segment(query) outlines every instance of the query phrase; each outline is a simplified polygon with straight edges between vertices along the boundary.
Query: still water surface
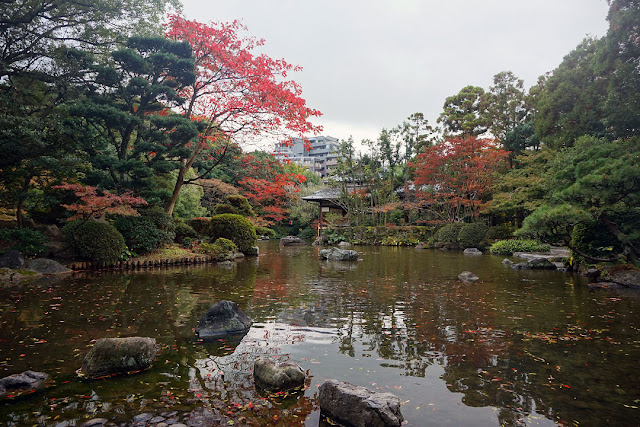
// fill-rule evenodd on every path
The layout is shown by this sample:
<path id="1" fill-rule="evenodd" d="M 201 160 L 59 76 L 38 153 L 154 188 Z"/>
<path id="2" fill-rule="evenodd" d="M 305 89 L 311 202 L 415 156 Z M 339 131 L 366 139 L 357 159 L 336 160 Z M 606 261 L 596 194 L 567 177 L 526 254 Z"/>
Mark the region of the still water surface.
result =
<path id="1" fill-rule="evenodd" d="M 640 386 L 638 368 L 640 357 L 640 295 L 589 290 L 584 279 L 566 273 L 507 270 L 502 264 L 503 256 L 465 256 L 461 253 L 386 247 L 355 247 L 363 255 L 360 262 L 344 263 L 317 260 L 317 247 L 279 248 L 276 242 L 261 243 L 261 256 L 229 266 L 207 266 L 124 273 L 109 272 L 77 276 L 57 283 L 0 289 L 0 377 L 29 369 L 50 373 L 54 382 L 44 391 L 0 404 L 0 425 L 78 425 L 88 418 L 103 417 L 118 422 L 129 422 L 135 414 L 217 408 L 237 425 L 322 425 L 316 396 L 318 387 L 325 379 L 336 378 L 381 391 L 391 392 L 399 396 L 408 426 L 579 425 L 640 425 Z M 152 369 L 137 375 L 86 382 L 75 373 L 94 339 L 119 336 L 148 336 L 156 338 L 162 349 Z M 243 339 L 204 344 L 195 342 L 193 329 L 206 309 L 221 298 L 235 301 L 256 323 Z M 308 389 L 289 397 L 263 395 L 255 391 L 250 370 L 256 357 L 265 356 L 298 362 L 309 374 Z M 477 274 L 482 281 L 471 285 L 457 281 L 457 275 L 466 269 Z"/>

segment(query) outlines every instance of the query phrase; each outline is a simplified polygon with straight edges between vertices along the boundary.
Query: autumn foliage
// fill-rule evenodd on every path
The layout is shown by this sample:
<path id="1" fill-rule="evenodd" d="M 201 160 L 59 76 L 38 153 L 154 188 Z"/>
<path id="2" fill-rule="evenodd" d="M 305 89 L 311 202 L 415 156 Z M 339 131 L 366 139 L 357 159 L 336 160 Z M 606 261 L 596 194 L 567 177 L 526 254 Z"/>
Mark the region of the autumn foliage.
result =
<path id="1" fill-rule="evenodd" d="M 261 226 L 266 226 L 283 221 L 286 217 L 286 208 L 293 198 L 299 191 L 299 186 L 306 181 L 306 176 L 292 173 L 286 173 L 283 169 L 282 164 L 273 157 L 262 159 L 249 155 L 245 155 L 242 160 L 246 177 L 239 182 L 243 194 L 255 209 L 257 214 L 256 225 Z"/>
<path id="2" fill-rule="evenodd" d="M 462 138 L 448 138 L 442 143 L 428 148 L 422 153 L 418 155 L 412 166 L 415 172 L 415 182 L 417 197 L 423 205 L 429 206 L 431 210 L 440 220 L 452 222 L 461 221 L 466 217 L 477 216 L 491 185 L 495 172 L 504 167 L 508 152 L 498 148 L 496 141 L 469 136 Z"/>
<path id="3" fill-rule="evenodd" d="M 228 134 L 243 133 L 259 134 L 284 128 L 299 133 L 306 133 L 318 130 L 306 119 L 312 116 L 320 116 L 320 112 L 307 107 L 299 84 L 287 78 L 289 72 L 302 70 L 281 59 L 273 59 L 266 55 L 253 53 L 255 49 L 264 45 L 264 40 L 241 35 L 247 29 L 238 22 L 205 24 L 173 15 L 170 19 L 166 36 L 174 40 L 185 41 L 191 45 L 198 75 L 196 82 L 182 92 L 189 101 L 185 104 L 186 113 L 191 116 L 199 116 L 211 121 L 223 132 Z"/>
<path id="4" fill-rule="evenodd" d="M 258 54 L 254 51 L 263 46 L 264 40 L 246 36 L 241 33 L 247 29 L 237 21 L 205 24 L 176 15 L 171 15 L 165 36 L 173 40 L 188 42 L 192 49 L 196 67 L 197 77 L 195 83 L 183 89 L 181 94 L 187 101 L 182 105 L 183 115 L 205 124 L 199 136 L 191 145 L 191 155 L 186 159 L 178 180 L 168 211 L 172 210 L 184 179 L 185 171 L 192 166 L 200 156 L 209 156 L 212 160 L 221 159 L 226 153 L 225 145 L 249 136 L 279 136 L 288 142 L 292 134 L 296 136 L 319 132 L 321 128 L 312 124 L 308 119 L 322 114 L 317 110 L 307 107 L 299 84 L 288 78 L 288 73 L 302 70 L 281 59 L 274 59 L 264 54 Z"/>
<path id="5" fill-rule="evenodd" d="M 78 199 L 76 203 L 60 205 L 75 214 L 67 220 L 85 219 L 102 216 L 106 214 L 131 215 L 139 215 L 134 207 L 147 205 L 146 201 L 140 197 L 136 197 L 129 193 L 118 195 L 104 191 L 99 191 L 96 187 L 77 184 L 72 184 L 66 183 L 52 187 L 55 189 L 72 191 Z"/>

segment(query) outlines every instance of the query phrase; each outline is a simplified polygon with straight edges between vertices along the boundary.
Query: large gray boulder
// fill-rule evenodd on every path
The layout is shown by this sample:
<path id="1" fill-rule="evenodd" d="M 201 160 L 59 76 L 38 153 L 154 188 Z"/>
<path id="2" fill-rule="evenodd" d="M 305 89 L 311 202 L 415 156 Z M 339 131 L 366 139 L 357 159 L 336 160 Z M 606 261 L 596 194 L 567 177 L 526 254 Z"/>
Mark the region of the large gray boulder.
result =
<path id="1" fill-rule="evenodd" d="M 258 359 L 254 365 L 254 382 L 260 388 L 272 391 L 285 391 L 304 386 L 306 376 L 303 370 L 298 364 L 291 362 L 277 362 L 267 359 Z"/>
<path id="2" fill-rule="evenodd" d="M 464 255 L 482 255 L 482 253 L 479 249 L 475 248 L 465 248 L 463 252 Z"/>
<path id="3" fill-rule="evenodd" d="M 524 262 L 518 263 L 511 266 L 511 268 L 516 269 L 532 269 L 536 270 L 549 269 L 557 269 L 556 265 L 552 263 L 549 259 L 543 258 L 534 258 Z"/>
<path id="4" fill-rule="evenodd" d="M 234 302 L 223 300 L 213 305 L 201 318 L 196 328 L 196 332 L 199 337 L 205 339 L 216 338 L 228 335 L 246 333 L 250 328 L 253 322 Z"/>
<path id="5" fill-rule="evenodd" d="M 18 269 L 23 267 L 25 263 L 25 259 L 19 251 L 15 250 L 12 250 L 0 257 L 0 268 Z"/>
<path id="6" fill-rule="evenodd" d="M 400 398 L 390 393 L 379 393 L 360 386 L 337 380 L 328 380 L 319 387 L 319 401 L 321 411 L 337 421 L 356 427 L 377 427 L 400 426 L 404 419 L 400 411 Z"/>
<path id="7" fill-rule="evenodd" d="M 283 246 L 305 246 L 306 242 L 302 239 L 296 236 L 285 236 L 280 239 L 280 245 Z"/>
<path id="8" fill-rule="evenodd" d="M 635 288 L 640 288 L 640 271 L 630 270 L 625 270 L 623 271 L 619 271 L 611 275 L 608 280 L 626 287 Z"/>
<path id="9" fill-rule="evenodd" d="M 27 263 L 27 268 L 38 273 L 51 275 L 72 273 L 72 270 L 53 260 L 42 258 L 38 258 L 32 260 Z"/>
<path id="10" fill-rule="evenodd" d="M 106 338 L 98 339 L 93 347 L 85 357 L 82 363 L 82 372 L 89 378 L 96 378 L 110 375 L 121 374 L 127 374 L 138 371 L 148 369 L 152 364 L 156 355 L 157 348 L 155 339 L 147 337 L 129 337 L 127 338 Z"/>
<path id="11" fill-rule="evenodd" d="M 334 248 L 320 250 L 319 254 L 322 259 L 341 261 L 354 261 L 358 260 L 359 256 L 358 252 L 352 250 L 342 249 Z"/>
<path id="12" fill-rule="evenodd" d="M 10 397 L 28 392 L 34 391 L 42 387 L 49 378 L 49 375 L 45 373 L 32 371 L 28 370 L 19 374 L 14 374 L 0 379 L 0 399 L 8 398 Z"/>
<path id="13" fill-rule="evenodd" d="M 464 271 L 458 275 L 459 280 L 469 283 L 478 281 L 479 277 L 473 273 L 469 271 Z"/>

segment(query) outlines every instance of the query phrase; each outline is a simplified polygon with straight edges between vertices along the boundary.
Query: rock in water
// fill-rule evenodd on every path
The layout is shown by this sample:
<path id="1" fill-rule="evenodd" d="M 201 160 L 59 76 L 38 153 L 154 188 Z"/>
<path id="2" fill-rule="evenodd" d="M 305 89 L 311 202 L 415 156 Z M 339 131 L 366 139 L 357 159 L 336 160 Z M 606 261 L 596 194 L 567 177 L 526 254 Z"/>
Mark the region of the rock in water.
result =
<path id="1" fill-rule="evenodd" d="M 53 260 L 42 258 L 38 258 L 32 260 L 27 263 L 27 268 L 33 271 L 43 274 L 64 274 L 73 272 L 74 271 Z"/>
<path id="2" fill-rule="evenodd" d="M 479 249 L 475 248 L 466 248 L 463 252 L 464 255 L 482 255 L 482 253 Z"/>
<path id="3" fill-rule="evenodd" d="M 259 247 L 257 246 L 253 246 L 243 251 L 243 254 L 247 256 L 259 256 Z"/>
<path id="4" fill-rule="evenodd" d="M 24 267 L 25 262 L 24 258 L 20 252 L 16 250 L 12 250 L 0 257 L 0 268 L 4 268 L 17 269 Z"/>
<path id="5" fill-rule="evenodd" d="M 379 393 L 360 386 L 337 380 L 328 380 L 319 387 L 319 401 L 321 411 L 340 422 L 357 427 L 377 427 L 400 426 L 404 419 L 400 411 L 400 398 L 390 393 Z"/>
<path id="6" fill-rule="evenodd" d="M 535 258 L 526 262 L 518 263 L 511 266 L 511 268 L 516 269 L 556 269 L 556 266 L 552 262 L 545 258 Z"/>
<path id="7" fill-rule="evenodd" d="M 352 250 L 340 249 L 335 247 L 330 249 L 324 249 L 320 250 L 319 254 L 322 259 L 341 261 L 354 261 L 358 260 L 359 256 L 358 252 Z"/>
<path id="8" fill-rule="evenodd" d="M 249 330 L 253 322 L 234 302 L 222 300 L 212 306 L 201 318 L 196 328 L 196 332 L 200 338 L 205 338 L 205 339 L 221 337 L 227 335 L 245 333 Z"/>
<path id="9" fill-rule="evenodd" d="M 619 271 L 611 275 L 609 279 L 610 281 L 621 285 L 626 287 L 635 288 L 640 288 L 640 271 L 630 270 L 622 270 L 624 271 Z"/>
<path id="10" fill-rule="evenodd" d="M 36 390 L 42 387 L 49 378 L 49 375 L 45 373 L 32 371 L 29 370 L 21 373 L 8 376 L 0 379 L 0 400 L 10 395 L 14 395 Z"/>
<path id="11" fill-rule="evenodd" d="M 461 281 L 468 282 L 474 282 L 479 280 L 479 277 L 473 273 L 468 271 L 464 271 L 458 275 L 458 277 Z"/>
<path id="12" fill-rule="evenodd" d="M 263 389 L 273 391 L 287 391 L 304 385 L 305 379 L 305 374 L 301 367 L 297 364 L 292 362 L 277 362 L 267 359 L 258 359 L 254 365 L 254 381 L 257 386 Z"/>
<path id="13" fill-rule="evenodd" d="M 104 338 L 97 340 L 94 346 L 85 357 L 82 364 L 82 371 L 89 378 L 94 378 L 116 374 L 127 374 L 136 371 L 144 370 L 149 368 L 155 358 L 156 352 L 156 343 L 155 339 L 147 337 L 129 337 L 127 338 Z"/>
<path id="14" fill-rule="evenodd" d="M 280 239 L 280 245 L 283 246 L 305 246 L 306 242 L 300 238 L 296 236 L 285 236 Z"/>

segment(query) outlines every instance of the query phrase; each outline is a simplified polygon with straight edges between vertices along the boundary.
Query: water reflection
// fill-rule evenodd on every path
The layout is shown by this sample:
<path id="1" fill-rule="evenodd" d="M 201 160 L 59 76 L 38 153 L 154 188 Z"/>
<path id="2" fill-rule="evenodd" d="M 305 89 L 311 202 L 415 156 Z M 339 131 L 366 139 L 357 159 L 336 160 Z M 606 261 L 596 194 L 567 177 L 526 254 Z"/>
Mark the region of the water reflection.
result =
<path id="1" fill-rule="evenodd" d="M 55 387 L 12 403 L 0 403 L 0 423 L 17 425 L 54 424 L 53 419 L 74 422 L 97 415 L 125 422 L 138 412 L 222 408 L 222 413 L 243 424 L 318 425 L 317 387 L 325 378 L 337 378 L 398 395 L 404 403 L 401 410 L 411 425 L 424 425 L 425 418 L 434 425 L 605 424 L 621 425 L 638 422 L 640 387 L 635 380 L 635 367 L 640 355 L 640 301 L 636 294 L 618 294 L 588 290 L 580 278 L 556 272 L 533 272 L 504 269 L 498 256 L 465 257 L 461 254 L 405 248 L 354 248 L 362 253 L 362 261 L 354 263 L 319 262 L 316 248 L 281 248 L 271 243 L 262 244 L 260 257 L 222 267 L 206 266 L 137 272 L 82 275 L 54 284 L 0 289 L 0 366 L 3 376 L 32 369 L 51 373 Z M 75 372 L 93 339 L 131 335 L 153 336 L 163 348 L 152 370 L 130 377 L 92 383 L 78 379 Z M 307 391 L 291 397 L 261 395 L 254 389 L 251 371 L 255 358 L 263 356 L 294 361 L 310 371 Z M 193 330 L 202 314 L 219 299 L 234 300 L 256 323 L 242 339 L 196 343 Z M 465 269 L 478 274 L 480 283 L 461 283 L 456 276 Z"/>

